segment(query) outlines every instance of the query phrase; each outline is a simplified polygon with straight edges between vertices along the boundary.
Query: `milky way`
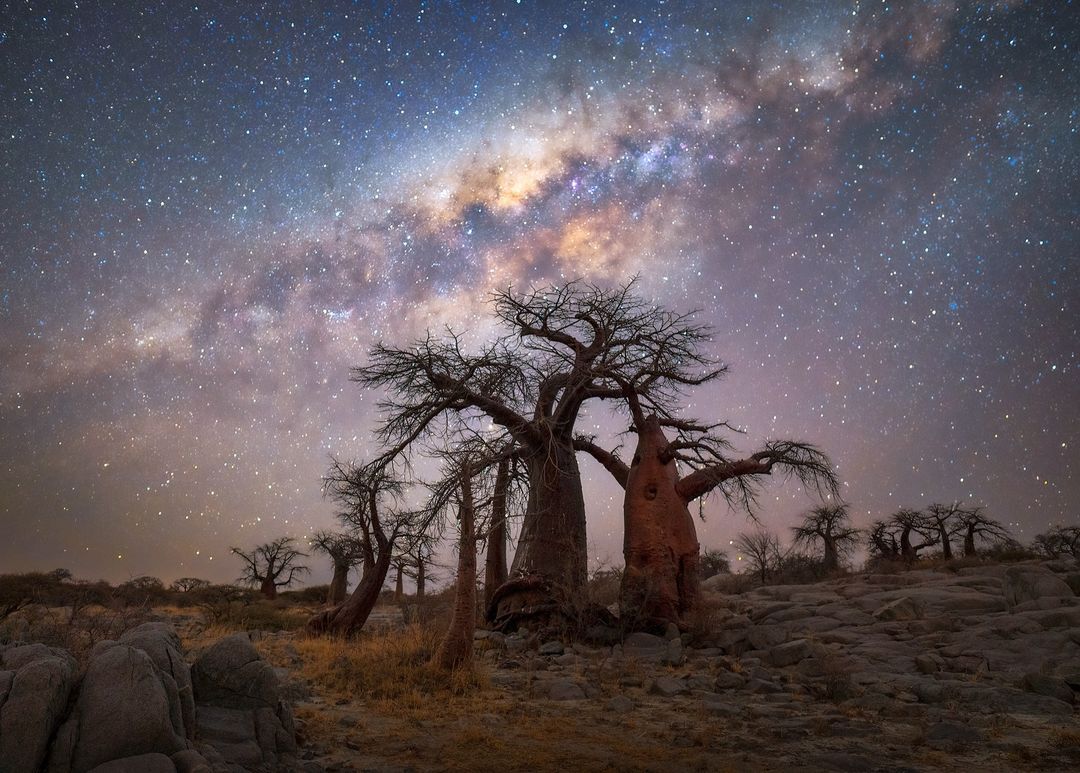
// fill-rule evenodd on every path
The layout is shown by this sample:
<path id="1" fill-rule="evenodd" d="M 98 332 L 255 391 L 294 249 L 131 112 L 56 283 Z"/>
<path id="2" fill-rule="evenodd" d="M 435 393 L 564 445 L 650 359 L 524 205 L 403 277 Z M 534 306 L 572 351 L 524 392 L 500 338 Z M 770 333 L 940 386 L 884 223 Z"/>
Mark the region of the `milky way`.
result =
<path id="1" fill-rule="evenodd" d="M 82 577 L 236 577 L 227 547 L 330 526 L 332 508 L 319 494 L 328 455 L 362 458 L 374 452 L 375 394 L 364 394 L 346 377 L 376 340 L 398 343 L 444 324 L 491 336 L 487 299 L 492 288 L 584 278 L 608 285 L 640 274 L 640 293 L 714 326 L 713 352 L 733 367 L 728 379 L 695 392 L 686 412 L 746 428 L 735 444 L 748 450 L 767 437 L 798 437 L 831 453 L 858 523 L 938 500 L 978 501 L 1025 540 L 1054 523 L 1077 522 L 1080 380 L 1077 373 L 1080 66 L 1074 3 L 821 3 L 770 8 L 761 3 L 455 3 L 202 5 L 121 3 L 8 3 L 0 17 L 0 463 L 0 572 L 66 566 Z M 593 560 L 621 561 L 620 497 L 602 470 L 584 459 Z M 764 523 L 784 530 L 813 501 L 796 486 L 775 484 L 761 503 Z M 714 500 L 700 529 L 703 546 L 724 546 L 747 522 Z M 606 431 L 613 419 L 593 411 L 583 424 Z"/>

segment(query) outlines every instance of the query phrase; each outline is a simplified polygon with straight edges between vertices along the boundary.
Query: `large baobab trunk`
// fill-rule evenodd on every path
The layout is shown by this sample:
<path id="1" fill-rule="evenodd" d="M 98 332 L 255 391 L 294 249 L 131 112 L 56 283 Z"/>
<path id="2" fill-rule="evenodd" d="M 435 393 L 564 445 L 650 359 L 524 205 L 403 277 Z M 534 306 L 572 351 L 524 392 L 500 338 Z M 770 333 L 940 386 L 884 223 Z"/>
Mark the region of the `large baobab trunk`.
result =
<path id="1" fill-rule="evenodd" d="M 507 538 L 506 512 L 507 508 L 507 492 L 509 481 L 509 460 L 502 460 L 498 465 L 494 487 L 492 504 L 491 519 L 487 537 L 487 545 L 485 565 L 485 608 L 490 608 L 496 590 L 506 581 L 508 576 L 506 548 Z"/>
<path id="2" fill-rule="evenodd" d="M 678 476 L 675 460 L 667 456 L 668 441 L 655 417 L 650 417 L 639 430 L 637 448 L 627 477 L 624 504 L 624 547 L 625 569 L 620 590 L 620 610 L 623 615 L 646 625 L 678 621 L 682 615 L 696 604 L 699 591 L 698 584 L 699 546 L 693 521 L 686 502 L 677 490 Z"/>
<path id="3" fill-rule="evenodd" d="M 474 517 L 474 508 L 469 470 L 466 464 L 462 474 L 462 498 L 459 509 L 459 551 L 454 606 L 449 627 L 435 654 L 434 660 L 439 667 L 448 670 L 471 663 L 476 611 L 476 551 Z"/>
<path id="4" fill-rule="evenodd" d="M 426 574 L 425 569 L 426 563 L 423 557 L 418 555 L 417 560 L 416 593 L 416 599 L 423 599 L 425 595 Z"/>
<path id="5" fill-rule="evenodd" d="M 838 552 L 835 540 L 828 536 L 823 538 L 823 551 L 822 567 L 827 572 L 833 572 L 838 570 L 839 566 L 839 561 Z"/>
<path id="6" fill-rule="evenodd" d="M 946 560 L 951 560 L 953 557 L 952 553 L 950 537 L 944 524 L 938 524 L 938 529 L 939 539 L 942 547 L 943 557 Z"/>
<path id="7" fill-rule="evenodd" d="M 328 591 L 327 603 L 331 605 L 339 603 L 345 599 L 347 593 L 348 575 L 350 568 L 349 564 L 336 562 L 334 564 L 332 579 Z"/>
<path id="8" fill-rule="evenodd" d="M 375 606 L 391 565 L 391 551 L 388 544 L 380 547 L 378 558 L 373 564 L 365 563 L 363 576 L 354 591 L 342 602 L 312 618 L 307 625 L 309 632 L 319 634 L 326 633 L 347 636 L 361 629 Z"/>
<path id="9" fill-rule="evenodd" d="M 521 534 L 508 581 L 495 592 L 490 613 L 497 625 L 532 617 L 537 619 L 574 615 L 574 606 L 586 583 L 587 555 L 585 510 L 579 470 L 572 442 L 553 440 L 525 459 L 529 482 L 529 497 Z"/>
<path id="10" fill-rule="evenodd" d="M 260 593 L 266 598 L 270 600 L 276 599 L 277 595 L 277 588 L 273 576 L 268 576 L 260 580 Z"/>
<path id="11" fill-rule="evenodd" d="M 970 527 L 965 531 L 964 544 L 964 557 L 972 557 L 977 555 L 975 543 L 975 529 Z"/>

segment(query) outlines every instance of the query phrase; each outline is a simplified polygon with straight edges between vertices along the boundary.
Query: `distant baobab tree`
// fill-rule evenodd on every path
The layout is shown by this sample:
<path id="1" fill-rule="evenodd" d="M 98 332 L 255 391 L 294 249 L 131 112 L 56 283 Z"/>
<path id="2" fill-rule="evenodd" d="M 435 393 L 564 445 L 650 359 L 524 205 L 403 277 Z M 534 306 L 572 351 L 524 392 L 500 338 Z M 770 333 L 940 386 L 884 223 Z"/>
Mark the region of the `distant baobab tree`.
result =
<path id="1" fill-rule="evenodd" d="M 1057 526 L 1045 532 L 1037 535 L 1032 542 L 1032 548 L 1038 553 L 1049 558 L 1058 558 L 1062 556 L 1070 556 L 1080 560 L 1080 526 Z"/>
<path id="2" fill-rule="evenodd" d="M 981 506 L 971 506 L 961 510 L 957 517 L 957 533 L 963 537 L 963 553 L 965 557 L 977 556 L 977 540 L 986 542 L 1007 543 L 1013 539 L 1008 529 L 1001 523 L 987 516 Z"/>
<path id="3" fill-rule="evenodd" d="M 844 504 L 826 504 L 814 508 L 804 515 L 802 524 L 792 528 L 795 546 L 817 547 L 819 543 L 822 551 L 822 567 L 827 573 L 839 570 L 841 559 L 851 554 L 858 544 L 860 531 L 851 525 L 848 506 Z"/>
<path id="4" fill-rule="evenodd" d="M 758 576 L 761 583 L 765 584 L 770 574 L 778 567 L 782 557 L 781 547 L 778 537 L 773 533 L 762 528 L 754 532 L 739 534 L 734 541 L 733 545 L 737 551 L 745 554 L 749 570 Z"/>
<path id="5" fill-rule="evenodd" d="M 169 588 L 171 591 L 187 593 L 208 588 L 212 584 L 207 580 L 190 577 L 181 577 L 170 584 Z"/>
<path id="6" fill-rule="evenodd" d="M 307 555 L 298 549 L 293 538 L 283 537 L 261 545 L 249 551 L 245 551 L 237 547 L 232 547 L 231 552 L 243 560 L 243 573 L 238 581 L 258 587 L 263 596 L 269 599 L 276 598 L 278 588 L 287 587 L 301 576 L 309 572 L 308 567 L 297 563 Z"/>

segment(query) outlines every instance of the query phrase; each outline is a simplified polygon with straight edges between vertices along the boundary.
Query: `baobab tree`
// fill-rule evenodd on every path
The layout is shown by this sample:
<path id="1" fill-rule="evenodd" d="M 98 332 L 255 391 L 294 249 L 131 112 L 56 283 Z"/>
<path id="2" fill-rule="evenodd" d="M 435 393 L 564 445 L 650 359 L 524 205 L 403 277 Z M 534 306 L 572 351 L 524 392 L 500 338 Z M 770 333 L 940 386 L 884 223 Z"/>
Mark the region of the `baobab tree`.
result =
<path id="1" fill-rule="evenodd" d="M 671 313 L 633 294 L 633 281 L 611 291 L 581 281 L 519 294 L 509 289 L 494 293 L 494 315 L 506 334 L 468 353 L 462 338 L 450 330 L 442 339 L 430 334 L 404 348 L 380 344 L 372 350 L 368 363 L 354 369 L 351 378 L 367 388 L 386 388 L 380 437 L 389 447 L 386 458 L 392 458 L 429 432 L 448 413 L 467 421 L 484 417 L 511 437 L 529 478 L 529 498 L 509 578 L 492 600 L 501 619 L 538 606 L 566 609 L 579 597 L 585 583 L 587 566 L 585 505 L 574 444 L 575 424 L 585 403 L 597 399 L 622 400 L 631 391 L 645 410 L 666 418 L 685 387 L 704 383 L 718 377 L 724 369 L 700 351 L 710 332 L 690 316 Z"/>
<path id="2" fill-rule="evenodd" d="M 887 522 L 889 527 L 900 547 L 900 556 L 909 564 L 913 563 L 918 557 L 919 551 L 938 543 L 937 536 L 931 529 L 924 515 L 919 511 L 908 508 L 901 508 L 894 513 Z M 912 539 L 916 536 L 921 537 L 922 541 L 917 542 Z"/>
<path id="3" fill-rule="evenodd" d="M 958 531 L 959 525 L 959 516 L 965 510 L 959 501 L 947 504 L 939 503 L 931 503 L 922 514 L 925 530 L 936 537 L 937 543 L 942 547 L 942 555 L 945 560 L 951 560 L 953 557 L 951 541 Z"/>
<path id="4" fill-rule="evenodd" d="M 851 525 L 847 504 L 826 504 L 814 508 L 804 515 L 802 524 L 792 528 L 795 545 L 801 546 L 814 547 L 820 543 L 822 551 L 822 568 L 829 573 L 839 570 L 840 559 L 850 554 L 857 547 L 860 531 Z"/>
<path id="5" fill-rule="evenodd" d="M 872 523 L 867 533 L 868 546 L 871 557 L 889 560 L 898 560 L 901 556 L 901 549 L 898 539 L 897 531 L 893 523 L 882 520 L 877 520 Z"/>
<path id="6" fill-rule="evenodd" d="M 963 553 L 966 558 L 977 555 L 977 540 L 1002 543 L 1009 542 L 1013 538 L 1007 528 L 999 522 L 988 517 L 981 506 L 974 506 L 961 510 L 957 517 L 957 532 L 963 536 Z"/>
<path id="7" fill-rule="evenodd" d="M 307 625 L 309 632 L 349 635 L 359 631 L 367 620 L 376 603 L 392 562 L 393 555 L 400 542 L 407 539 L 414 524 L 414 514 L 397 508 L 404 489 L 404 482 L 395 476 L 390 464 L 360 466 L 333 460 L 330 469 L 324 478 L 324 493 L 345 507 L 339 515 L 345 525 L 356 529 L 368 538 L 366 546 L 361 548 L 364 555 L 362 577 L 353 592 L 342 601 L 312 618 Z M 384 510 L 386 499 L 391 500 L 392 506 Z"/>
<path id="8" fill-rule="evenodd" d="M 1063 555 L 1070 555 L 1074 558 L 1080 559 L 1080 526 L 1056 526 L 1046 532 L 1036 535 L 1032 542 L 1032 548 L 1038 553 L 1050 558 L 1056 559 Z"/>
<path id="9" fill-rule="evenodd" d="M 349 572 L 365 559 L 365 548 L 361 539 L 351 534 L 325 531 L 316 531 L 309 540 L 312 549 L 324 553 L 331 559 L 333 572 L 327 596 L 327 604 L 336 604 L 344 600 L 347 593 Z"/>
<path id="10" fill-rule="evenodd" d="M 308 555 L 298 549 L 293 538 L 281 537 L 271 542 L 260 545 L 249 551 L 244 551 L 237 547 L 232 547 L 231 552 L 243 560 L 243 572 L 238 582 L 258 587 L 262 595 L 268 599 L 276 598 L 278 588 L 290 586 L 299 576 L 309 573 L 308 567 L 297 562 Z"/>
<path id="11" fill-rule="evenodd" d="M 576 447 L 594 457 L 624 489 L 624 557 L 626 562 L 620 589 L 620 609 L 623 616 L 649 628 L 678 622 L 697 605 L 699 593 L 699 546 L 689 504 L 717 490 L 731 506 L 751 513 L 764 476 L 775 474 L 795 477 L 822 496 L 838 494 L 838 483 L 827 456 L 810 444 L 791 440 L 768 441 L 760 451 L 742 458 L 732 456 L 729 443 L 717 433 L 730 426 L 725 423 L 706 425 L 645 412 L 634 390 L 627 389 L 625 396 L 634 423 L 631 429 L 637 433 L 637 447 L 629 466 L 613 451 L 604 450 L 589 438 L 577 437 Z M 668 440 L 663 428 L 676 430 L 675 440 Z M 678 462 L 690 469 L 687 475 L 679 475 Z"/>
<path id="12" fill-rule="evenodd" d="M 757 574 L 761 583 L 765 584 L 769 575 L 779 564 L 782 557 L 781 546 L 778 537 L 773 533 L 762 528 L 754 532 L 742 533 L 737 536 L 733 544 L 735 549 L 746 556 L 748 566 L 751 572 Z"/>

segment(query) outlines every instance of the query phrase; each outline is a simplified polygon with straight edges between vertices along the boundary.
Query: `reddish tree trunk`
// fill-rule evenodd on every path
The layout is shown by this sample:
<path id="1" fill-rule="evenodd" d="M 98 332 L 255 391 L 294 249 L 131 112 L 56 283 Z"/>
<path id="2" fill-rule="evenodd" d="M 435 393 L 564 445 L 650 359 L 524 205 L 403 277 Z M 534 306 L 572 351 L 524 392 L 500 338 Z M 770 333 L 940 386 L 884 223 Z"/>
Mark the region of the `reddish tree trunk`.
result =
<path id="1" fill-rule="evenodd" d="M 624 547 L 625 567 L 620 593 L 620 608 L 622 615 L 648 625 L 678 622 L 681 616 L 696 605 L 699 593 L 698 580 L 699 546 L 693 521 L 686 501 L 677 491 L 678 477 L 675 461 L 667 456 L 668 442 L 656 418 L 650 416 L 638 430 L 638 445 L 627 477 L 624 504 Z"/>
<path id="2" fill-rule="evenodd" d="M 310 619 L 306 627 L 312 633 L 320 634 L 327 633 L 345 636 L 350 635 L 360 630 L 366 622 L 377 601 L 391 564 L 391 552 L 389 544 L 380 547 L 378 558 L 373 564 L 366 564 L 362 578 L 352 593 L 344 601 Z"/>
<path id="3" fill-rule="evenodd" d="M 575 615 L 574 605 L 585 585 L 587 572 L 587 552 L 585 510 L 579 470 L 571 438 L 560 440 L 555 438 L 525 459 L 529 482 L 529 499 L 517 550 L 511 567 L 510 578 L 495 594 L 491 613 L 498 624 L 505 624 L 511 620 Z"/>
<path id="4" fill-rule="evenodd" d="M 485 565 L 485 609 L 490 607 L 496 591 L 508 578 L 506 547 L 507 539 L 506 512 L 509 475 L 509 460 L 503 460 L 498 464 L 493 494 L 491 520 L 487 538 L 487 547 Z"/>
<path id="5" fill-rule="evenodd" d="M 269 576 L 260 580 L 260 593 L 266 598 L 271 600 L 276 599 L 277 595 L 276 585 L 272 576 Z"/>
<path id="6" fill-rule="evenodd" d="M 469 470 L 466 466 L 462 473 L 462 499 L 459 510 L 459 552 L 454 605 L 450 625 L 435 655 L 435 664 L 446 670 L 468 665 L 472 659 L 476 609 L 476 553 L 473 500 Z"/>

